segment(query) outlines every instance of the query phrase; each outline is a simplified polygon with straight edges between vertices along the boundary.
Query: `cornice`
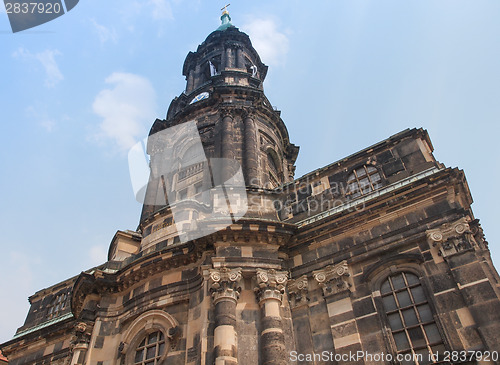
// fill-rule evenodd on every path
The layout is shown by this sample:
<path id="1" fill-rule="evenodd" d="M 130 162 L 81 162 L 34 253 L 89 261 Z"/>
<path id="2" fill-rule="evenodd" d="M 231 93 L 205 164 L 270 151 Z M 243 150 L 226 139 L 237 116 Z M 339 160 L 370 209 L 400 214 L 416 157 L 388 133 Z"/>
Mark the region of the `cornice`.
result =
<path id="1" fill-rule="evenodd" d="M 186 244 L 173 247 L 160 251 L 134 261 L 127 266 L 113 273 L 106 272 L 102 270 L 98 270 L 88 273 L 82 272 L 74 284 L 71 301 L 71 309 L 75 318 L 79 318 L 85 299 L 89 295 L 94 294 L 115 293 L 124 291 L 139 282 L 158 273 L 195 263 L 202 259 L 204 253 L 209 252 L 211 249 L 207 241 L 201 239 Z"/>

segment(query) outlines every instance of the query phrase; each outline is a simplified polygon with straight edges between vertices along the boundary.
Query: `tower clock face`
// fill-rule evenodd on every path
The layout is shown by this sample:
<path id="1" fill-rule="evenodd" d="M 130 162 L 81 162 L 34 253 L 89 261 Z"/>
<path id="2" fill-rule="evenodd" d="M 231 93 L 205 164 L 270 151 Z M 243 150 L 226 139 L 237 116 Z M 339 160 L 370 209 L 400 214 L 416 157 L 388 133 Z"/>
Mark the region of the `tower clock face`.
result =
<path id="1" fill-rule="evenodd" d="M 191 100 L 190 104 L 192 104 L 205 99 L 209 98 L 209 93 L 207 92 L 202 92 L 196 96 Z"/>

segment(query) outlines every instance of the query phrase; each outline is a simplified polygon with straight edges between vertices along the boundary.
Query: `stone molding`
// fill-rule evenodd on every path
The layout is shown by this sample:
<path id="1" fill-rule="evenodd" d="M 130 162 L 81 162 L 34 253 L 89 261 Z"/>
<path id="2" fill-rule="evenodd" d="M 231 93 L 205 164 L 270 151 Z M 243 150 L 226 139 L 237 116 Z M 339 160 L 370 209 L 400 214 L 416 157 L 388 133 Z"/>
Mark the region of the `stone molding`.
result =
<path id="1" fill-rule="evenodd" d="M 317 283 L 322 289 L 324 297 L 328 296 L 351 290 L 352 285 L 348 280 L 349 276 L 350 278 L 349 268 L 345 260 L 336 265 L 330 265 L 320 270 L 313 271 L 313 277 Z"/>
<path id="2" fill-rule="evenodd" d="M 96 292 L 100 294 L 122 292 L 134 285 L 156 274 L 175 268 L 194 263 L 202 258 L 205 251 L 210 250 L 211 244 L 205 239 L 200 239 L 181 246 L 169 247 L 159 255 L 147 255 L 143 258 L 140 258 L 127 268 L 111 273 L 98 269 L 90 273 L 82 272 L 76 280 L 71 295 L 71 306 L 72 312 L 75 318 L 79 318 L 85 302 L 86 297 Z M 195 287 L 199 285 L 199 279 L 192 280 L 192 285 Z"/>
<path id="3" fill-rule="evenodd" d="M 428 241 L 433 247 L 437 246 L 439 251 L 438 254 L 444 257 L 448 257 L 471 248 L 471 237 L 472 232 L 470 228 L 469 223 L 466 217 L 463 217 L 456 221 L 451 223 L 446 223 L 435 229 L 427 230 L 426 232 Z"/>
<path id="4" fill-rule="evenodd" d="M 118 347 L 118 355 L 121 363 L 131 363 L 137 347 L 142 339 L 147 335 L 155 331 L 162 331 L 168 341 L 168 345 L 171 350 L 175 350 L 182 336 L 181 329 L 177 320 L 170 314 L 162 310 L 150 310 L 142 314 L 131 323 L 128 328 L 123 334 Z M 164 359 L 168 352 L 166 350 L 161 361 Z"/>
<path id="5" fill-rule="evenodd" d="M 216 269 L 209 269 L 209 285 L 215 305 L 219 300 L 232 300 L 237 301 L 241 290 L 242 268 L 229 268 L 223 267 Z"/>
<path id="6" fill-rule="evenodd" d="M 268 270 L 259 268 L 256 272 L 256 278 L 257 284 L 254 290 L 257 296 L 260 305 L 265 301 L 270 299 L 274 299 L 282 301 L 282 296 L 284 292 L 288 279 L 288 273 L 284 271 L 277 271 L 273 269 Z"/>

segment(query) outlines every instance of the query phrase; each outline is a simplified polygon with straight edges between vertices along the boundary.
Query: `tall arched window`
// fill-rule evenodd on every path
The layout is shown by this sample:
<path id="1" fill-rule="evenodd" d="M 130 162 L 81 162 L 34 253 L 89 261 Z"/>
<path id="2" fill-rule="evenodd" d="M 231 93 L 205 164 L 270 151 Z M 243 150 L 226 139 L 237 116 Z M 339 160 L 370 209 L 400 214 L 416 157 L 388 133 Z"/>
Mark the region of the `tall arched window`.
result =
<path id="1" fill-rule="evenodd" d="M 280 171 L 278 163 L 278 158 L 275 153 L 275 152 L 271 150 L 267 152 L 267 165 L 269 176 L 269 180 L 270 186 L 271 188 L 275 188 L 279 186 L 280 184 Z"/>
<path id="2" fill-rule="evenodd" d="M 136 349 L 134 359 L 134 364 L 136 365 L 159 364 L 161 358 L 165 352 L 166 344 L 164 335 L 162 331 L 157 331 L 152 333 L 151 333 L 144 337 Z"/>
<path id="3" fill-rule="evenodd" d="M 443 354 L 445 348 L 438 328 L 434 320 L 432 311 L 419 280 L 415 274 L 408 272 L 398 272 L 388 277 L 382 284 L 380 290 L 384 308 L 398 354 L 406 355 L 402 364 L 432 364 L 441 363 L 437 358 L 429 355 Z"/>
<path id="4" fill-rule="evenodd" d="M 365 165 L 352 171 L 348 178 L 347 183 L 347 191 L 346 195 L 348 195 L 353 198 L 366 194 L 381 187 L 381 177 L 377 169 L 372 166 Z"/>

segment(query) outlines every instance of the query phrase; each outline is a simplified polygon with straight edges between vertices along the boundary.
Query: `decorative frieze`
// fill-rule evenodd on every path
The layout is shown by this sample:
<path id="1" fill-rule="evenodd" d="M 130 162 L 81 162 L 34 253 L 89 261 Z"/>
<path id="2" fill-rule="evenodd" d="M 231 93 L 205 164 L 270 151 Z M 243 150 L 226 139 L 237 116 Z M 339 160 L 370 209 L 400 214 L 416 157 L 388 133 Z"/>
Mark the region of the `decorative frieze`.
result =
<path id="1" fill-rule="evenodd" d="M 224 267 L 216 269 L 210 269 L 210 275 L 209 280 L 210 290 L 215 303 L 222 299 L 230 299 L 236 301 L 238 298 L 241 291 L 240 285 L 242 277 L 241 272 L 242 268 L 229 268 Z"/>
<path id="2" fill-rule="evenodd" d="M 439 254 L 440 256 L 447 257 L 471 248 L 471 231 L 467 219 L 464 217 L 452 223 L 447 223 L 442 225 L 438 228 L 426 231 L 428 240 L 434 247 L 438 246 Z"/>
<path id="3" fill-rule="evenodd" d="M 346 291 L 349 291 L 352 285 L 348 280 L 350 276 L 349 269 L 346 261 L 342 261 L 342 262 L 336 265 L 330 265 L 320 270 L 313 271 L 313 276 L 315 280 L 322 289 L 324 296 L 328 296 Z"/>
<path id="4" fill-rule="evenodd" d="M 257 285 L 255 290 L 259 303 L 264 301 L 268 299 L 276 299 L 282 302 L 282 295 L 286 286 L 288 279 L 288 273 L 283 271 L 277 271 L 273 269 L 267 270 L 261 269 L 257 269 L 256 275 Z"/>
<path id="5" fill-rule="evenodd" d="M 308 279 L 306 275 L 304 275 L 297 279 L 289 280 L 287 285 L 290 302 L 292 308 L 298 307 L 303 305 L 307 305 L 309 300 L 308 295 Z"/>

